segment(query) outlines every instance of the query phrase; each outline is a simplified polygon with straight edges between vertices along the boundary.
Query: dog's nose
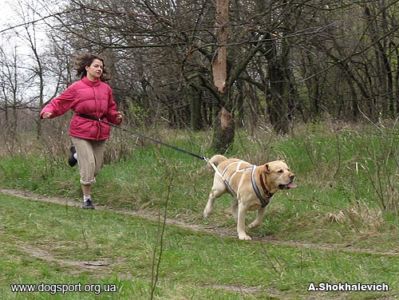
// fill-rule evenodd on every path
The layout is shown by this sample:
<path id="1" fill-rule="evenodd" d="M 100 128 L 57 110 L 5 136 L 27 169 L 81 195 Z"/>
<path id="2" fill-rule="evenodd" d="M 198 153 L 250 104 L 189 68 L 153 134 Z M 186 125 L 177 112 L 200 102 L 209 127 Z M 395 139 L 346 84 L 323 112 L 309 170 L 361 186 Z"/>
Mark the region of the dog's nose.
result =
<path id="1" fill-rule="evenodd" d="M 293 181 L 295 177 L 295 175 L 293 174 L 290 175 L 290 180 Z"/>

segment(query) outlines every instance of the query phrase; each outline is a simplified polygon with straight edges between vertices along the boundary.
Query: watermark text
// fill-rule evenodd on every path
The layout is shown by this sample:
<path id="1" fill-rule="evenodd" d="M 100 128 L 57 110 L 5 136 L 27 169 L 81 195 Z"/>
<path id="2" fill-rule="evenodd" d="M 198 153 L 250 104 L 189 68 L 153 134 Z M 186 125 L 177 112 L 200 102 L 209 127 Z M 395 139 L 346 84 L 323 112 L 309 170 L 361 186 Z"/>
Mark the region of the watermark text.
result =
<path id="1" fill-rule="evenodd" d="M 48 293 L 53 295 L 58 293 L 62 294 L 71 293 L 84 292 L 93 293 L 96 295 L 103 293 L 115 293 L 119 290 L 115 284 L 84 284 L 80 283 L 72 284 L 53 284 L 49 283 L 29 284 L 15 283 L 10 285 L 11 292 L 18 293 Z"/>
<path id="2" fill-rule="evenodd" d="M 333 283 L 321 282 L 319 283 L 310 283 L 308 287 L 308 291 L 323 292 L 389 292 L 389 285 L 385 283 L 346 283 L 348 282 L 342 283 Z"/>

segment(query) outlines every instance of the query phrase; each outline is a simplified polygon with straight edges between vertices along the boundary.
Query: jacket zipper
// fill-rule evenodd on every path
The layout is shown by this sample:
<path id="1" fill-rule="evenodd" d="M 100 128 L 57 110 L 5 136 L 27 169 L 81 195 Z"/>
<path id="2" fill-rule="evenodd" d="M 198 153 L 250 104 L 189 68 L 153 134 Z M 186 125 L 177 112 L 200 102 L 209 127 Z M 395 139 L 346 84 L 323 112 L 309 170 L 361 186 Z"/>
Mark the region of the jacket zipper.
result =
<path id="1" fill-rule="evenodd" d="M 99 118 L 98 109 L 98 103 L 95 91 L 95 87 L 93 85 L 92 90 L 93 88 L 93 92 L 95 103 L 95 114 L 97 118 Z M 96 125 L 98 129 L 97 133 L 96 140 L 99 140 L 99 138 L 101 134 L 101 126 L 100 121 L 96 121 Z"/>

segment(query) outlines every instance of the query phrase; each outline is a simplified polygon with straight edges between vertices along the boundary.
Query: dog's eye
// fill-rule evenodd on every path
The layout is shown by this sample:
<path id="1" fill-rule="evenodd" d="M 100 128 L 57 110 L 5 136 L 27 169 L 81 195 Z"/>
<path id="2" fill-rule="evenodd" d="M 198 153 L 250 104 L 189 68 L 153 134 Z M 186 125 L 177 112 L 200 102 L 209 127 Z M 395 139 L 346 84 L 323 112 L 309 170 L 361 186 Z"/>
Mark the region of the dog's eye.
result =
<path id="1" fill-rule="evenodd" d="M 277 171 L 279 172 L 277 173 L 281 173 L 285 172 L 281 169 Z"/>

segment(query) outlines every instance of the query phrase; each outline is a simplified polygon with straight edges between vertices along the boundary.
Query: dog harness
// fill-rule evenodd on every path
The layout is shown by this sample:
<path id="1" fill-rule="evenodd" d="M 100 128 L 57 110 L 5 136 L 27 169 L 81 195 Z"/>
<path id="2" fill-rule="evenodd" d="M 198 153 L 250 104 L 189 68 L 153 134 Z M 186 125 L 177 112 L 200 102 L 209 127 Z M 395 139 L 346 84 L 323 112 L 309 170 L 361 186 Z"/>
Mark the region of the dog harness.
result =
<path id="1" fill-rule="evenodd" d="M 257 185 L 256 186 L 255 175 L 255 170 L 257 166 L 253 165 L 252 170 L 251 177 L 251 181 L 254 191 L 261 203 L 261 207 L 263 208 L 267 206 L 269 204 L 271 197 L 272 199 L 273 194 L 268 191 L 263 180 L 262 179 L 262 175 L 260 175 L 260 181 L 262 189 L 265 195 L 263 196 L 260 191 Z"/>
<path id="2" fill-rule="evenodd" d="M 239 169 L 240 165 L 241 165 L 242 161 L 238 161 L 238 162 L 233 162 L 227 165 L 221 174 L 219 173 L 229 192 L 234 198 L 237 198 L 237 196 L 230 184 L 230 181 L 235 174 L 240 171 L 244 171 Z M 224 178 L 224 176 L 229 167 L 234 163 L 238 163 L 237 164 L 236 170 L 233 173 L 228 180 Z"/>
<path id="3" fill-rule="evenodd" d="M 256 195 L 260 201 L 261 205 L 262 208 L 266 207 L 269 203 L 271 198 L 272 198 L 273 194 L 268 191 L 263 180 L 262 181 L 262 176 L 261 174 L 260 181 L 262 190 L 264 194 L 263 196 L 262 194 L 258 187 L 256 183 L 255 176 L 256 165 L 252 165 L 252 167 L 249 167 L 244 169 L 240 169 L 240 166 L 243 161 L 241 160 L 236 162 L 232 162 L 226 166 L 222 173 L 219 172 L 215 166 L 215 170 L 222 179 L 226 186 L 229 192 L 233 197 L 237 198 L 237 196 L 235 192 L 232 188 L 230 184 L 230 181 L 236 173 L 246 171 L 252 168 L 251 177 L 251 183 L 254 191 Z M 225 179 L 224 176 L 227 171 L 231 165 L 237 163 L 237 165 L 236 169 L 231 175 L 229 179 Z"/>

